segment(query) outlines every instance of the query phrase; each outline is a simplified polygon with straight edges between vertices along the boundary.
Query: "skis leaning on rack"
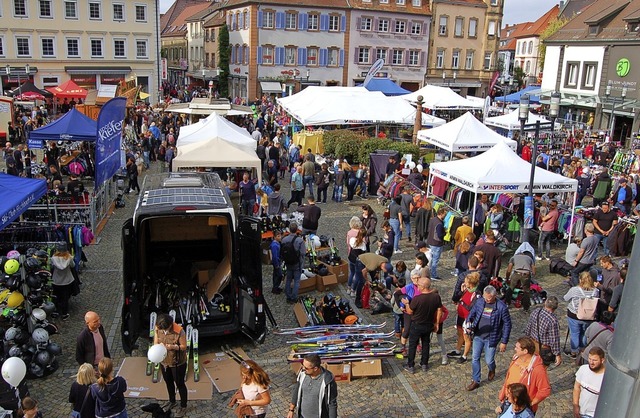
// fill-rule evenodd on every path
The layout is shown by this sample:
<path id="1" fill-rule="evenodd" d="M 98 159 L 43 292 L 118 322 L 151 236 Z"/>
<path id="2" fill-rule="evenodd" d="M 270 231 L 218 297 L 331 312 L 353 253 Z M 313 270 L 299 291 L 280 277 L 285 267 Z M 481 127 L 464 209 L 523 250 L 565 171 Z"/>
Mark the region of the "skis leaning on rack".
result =
<path id="1" fill-rule="evenodd" d="M 193 352 L 194 366 L 193 364 L 194 370 L 194 381 L 199 383 L 200 377 L 199 352 L 198 342 L 199 336 L 199 332 L 197 328 L 193 328 L 192 333 L 192 342 Z"/>
<path id="2" fill-rule="evenodd" d="M 149 326 L 149 336 L 150 340 L 149 347 L 153 346 L 154 342 L 155 332 L 155 328 L 157 317 L 157 313 L 153 311 L 150 315 Z M 146 368 L 146 375 L 149 376 L 151 375 L 154 367 L 154 363 L 149 360 L 148 360 Z"/>

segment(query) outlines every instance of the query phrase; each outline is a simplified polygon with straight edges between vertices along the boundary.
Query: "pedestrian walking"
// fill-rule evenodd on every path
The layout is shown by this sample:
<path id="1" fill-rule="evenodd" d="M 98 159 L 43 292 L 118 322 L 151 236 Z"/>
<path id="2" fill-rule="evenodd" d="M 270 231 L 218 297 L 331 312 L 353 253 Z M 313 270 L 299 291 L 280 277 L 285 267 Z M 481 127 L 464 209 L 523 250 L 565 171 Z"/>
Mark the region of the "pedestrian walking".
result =
<path id="1" fill-rule="evenodd" d="M 443 249 L 444 243 L 445 230 L 443 221 L 447 213 L 445 208 L 442 207 L 437 210 L 436 216 L 430 219 L 427 240 L 431 254 L 430 267 L 430 277 L 434 280 L 441 280 L 437 273 L 437 269 Z"/>
<path id="2" fill-rule="evenodd" d="M 292 397 L 287 416 L 287 418 L 337 418 L 337 399 L 338 395 L 337 384 L 332 373 L 321 366 L 320 357 L 316 354 L 311 354 L 304 357 L 300 371 L 298 374 L 296 384 L 292 392 Z"/>
<path id="3" fill-rule="evenodd" d="M 100 362 L 98 366 L 99 378 L 90 388 L 91 396 L 95 401 L 95 418 L 128 418 L 124 394 L 127 390 L 127 381 L 121 376 L 113 377 L 113 364 L 111 359 L 104 357 Z"/>
<path id="4" fill-rule="evenodd" d="M 126 168 L 128 180 L 127 188 L 125 189 L 124 193 L 127 194 L 132 190 L 135 189 L 139 195 L 140 191 L 140 187 L 138 183 L 138 169 L 134 158 L 130 157 L 126 164 Z"/>
<path id="5" fill-rule="evenodd" d="M 401 196 L 396 196 L 391 202 L 388 209 L 389 211 L 389 217 L 388 222 L 392 229 L 394 234 L 393 245 L 393 254 L 397 254 L 402 253 L 399 247 L 400 238 L 401 238 L 404 227 L 403 217 L 401 203 Z"/>
<path id="6" fill-rule="evenodd" d="M 90 395 L 90 388 L 97 380 L 95 375 L 95 371 L 92 364 L 85 363 L 79 366 L 76 376 L 76 380 L 72 384 L 70 391 L 68 400 L 72 405 L 72 411 L 69 418 L 95 418 L 95 400 Z"/>
<path id="7" fill-rule="evenodd" d="M 579 355 L 579 351 L 587 345 L 584 337 L 587 327 L 591 324 L 592 320 L 578 319 L 578 310 L 581 299 L 596 298 L 599 296 L 599 292 L 595 285 L 590 272 L 585 271 L 580 274 L 578 285 L 571 288 L 564 296 L 564 300 L 568 302 L 567 309 L 567 319 L 570 332 L 570 339 L 571 357 L 575 359 Z"/>
<path id="8" fill-rule="evenodd" d="M 76 347 L 76 362 L 80 365 L 87 363 L 91 364 L 96 370 L 99 363 L 102 358 L 110 356 L 106 335 L 99 316 L 96 312 L 90 311 L 86 313 L 84 318 L 86 326 L 80 333 L 77 338 Z"/>
<path id="9" fill-rule="evenodd" d="M 75 266 L 74 260 L 68 249 L 67 242 L 60 242 L 56 244 L 56 251 L 50 259 L 50 264 L 52 271 L 53 290 L 56 297 L 56 301 L 57 313 L 61 315 L 63 321 L 69 319 L 69 300 L 73 292 L 74 286 L 74 275 L 72 270 Z"/>
<path id="10" fill-rule="evenodd" d="M 327 193 L 330 183 L 331 175 L 329 171 L 328 172 L 328 167 L 326 163 L 321 164 L 321 170 L 317 177 L 316 186 L 317 184 L 317 197 L 318 203 L 327 203 Z"/>
<path id="11" fill-rule="evenodd" d="M 269 390 L 270 379 L 267 373 L 255 362 L 251 360 L 245 360 L 240 364 L 241 378 L 241 388 L 242 398 L 235 401 L 241 407 L 247 407 L 251 408 L 251 413 L 243 416 L 247 418 L 265 418 L 268 411 L 268 406 L 271 402 L 270 389 Z"/>
<path id="12" fill-rule="evenodd" d="M 187 344 L 185 332 L 180 324 L 175 323 L 172 317 L 167 314 L 162 314 L 157 317 L 156 328 L 154 338 L 154 344 L 163 344 L 167 350 L 167 354 L 161 365 L 162 376 L 167 388 L 169 400 L 168 403 L 164 405 L 163 409 L 167 410 L 172 409 L 176 406 L 176 388 L 180 395 L 180 407 L 174 413 L 174 417 L 179 418 L 184 417 L 186 413 L 188 392 L 185 382 L 185 378 L 187 365 Z"/>
<path id="13" fill-rule="evenodd" d="M 600 347 L 595 347 L 590 350 L 588 358 L 588 364 L 582 365 L 575 374 L 576 378 L 573 390 L 573 414 L 574 418 L 591 418 L 595 417 L 595 412 L 598 401 L 605 370 L 605 353 Z"/>
<path id="14" fill-rule="evenodd" d="M 313 196 L 307 196 L 307 205 L 298 205 L 297 211 L 304 214 L 302 222 L 302 233 L 305 235 L 312 234 L 316 234 L 319 227 L 319 220 L 321 216 L 321 209 L 316 204 L 316 202 Z"/>
<path id="15" fill-rule="evenodd" d="M 506 287 L 504 301 L 508 306 L 511 302 L 513 293 L 515 289 L 520 289 L 522 293 L 522 306 L 524 311 L 528 312 L 531 305 L 530 296 L 531 279 L 536 275 L 536 268 L 533 256 L 528 250 L 523 252 L 516 254 L 510 259 L 507 269 L 506 274 L 509 283 Z"/>
<path id="16" fill-rule="evenodd" d="M 559 326 L 558 319 L 555 313 L 558 307 L 558 299 L 554 296 L 549 296 L 545 301 L 544 306 L 536 309 L 531 313 L 525 330 L 525 334 L 533 339 L 535 344 L 535 354 L 539 355 L 542 359 L 543 363 L 547 366 L 554 362 L 557 367 L 562 363 L 562 358 L 560 348 Z"/>
<path id="17" fill-rule="evenodd" d="M 302 165 L 303 185 L 303 196 L 307 186 L 309 189 L 309 193 L 308 197 L 314 197 L 313 185 L 315 180 L 315 164 L 309 155 L 306 154 L 304 162 Z"/>
<path id="18" fill-rule="evenodd" d="M 448 353 L 447 356 L 458 359 L 458 363 L 462 363 L 466 362 L 472 345 L 472 340 L 470 335 L 463 330 L 463 324 L 467 319 L 472 308 L 476 301 L 482 297 L 481 291 L 479 291 L 480 273 L 475 271 L 464 277 L 463 282 L 458 293 L 454 294 L 453 300 L 457 305 L 457 318 L 456 323 L 457 337 L 456 349 Z M 461 350 L 464 345 L 464 351 Z"/>
<path id="19" fill-rule="evenodd" d="M 270 245 L 271 262 L 273 270 L 272 277 L 272 288 L 271 292 L 274 294 L 278 294 L 282 293 L 281 285 L 283 276 L 282 269 L 282 262 L 280 254 L 281 252 L 281 246 L 282 232 L 277 229 L 274 233 L 273 239 Z"/>
<path id="20" fill-rule="evenodd" d="M 303 177 L 302 175 L 303 171 L 301 166 L 299 165 L 293 168 L 296 170 L 292 173 L 291 180 L 291 197 L 287 203 L 287 208 L 289 208 L 292 203 L 295 202 L 300 206 L 302 204 L 302 200 L 304 193 Z"/>
<path id="21" fill-rule="evenodd" d="M 255 187 L 257 183 L 257 179 L 250 180 L 250 177 L 248 172 L 243 173 L 243 178 L 238 185 L 240 193 L 241 203 L 241 213 L 246 216 L 251 216 L 256 202 L 256 192 Z"/>
<path id="22" fill-rule="evenodd" d="M 292 221 L 289 226 L 289 234 L 282 239 L 281 244 L 281 252 L 282 258 L 286 267 L 285 292 L 288 303 L 295 303 L 297 300 L 300 281 L 300 276 L 302 273 L 302 268 L 304 263 L 305 249 L 305 244 L 303 238 L 298 235 L 298 224 Z"/>

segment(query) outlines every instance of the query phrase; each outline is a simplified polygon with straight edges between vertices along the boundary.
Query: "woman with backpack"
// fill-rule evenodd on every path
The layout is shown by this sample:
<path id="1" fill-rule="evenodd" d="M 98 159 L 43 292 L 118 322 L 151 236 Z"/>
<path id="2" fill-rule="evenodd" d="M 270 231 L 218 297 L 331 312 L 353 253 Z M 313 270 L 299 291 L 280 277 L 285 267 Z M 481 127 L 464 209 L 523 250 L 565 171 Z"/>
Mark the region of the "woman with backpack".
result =
<path id="1" fill-rule="evenodd" d="M 596 319 L 593 315 L 589 320 L 588 312 L 585 311 L 589 304 L 596 304 L 599 296 L 599 290 L 595 287 L 593 279 L 589 271 L 585 271 L 580 274 L 578 285 L 571 288 L 564 296 L 564 300 L 568 302 L 567 311 L 567 317 L 570 334 L 571 357 L 574 359 L 578 356 L 580 350 L 586 346 L 585 336 L 586 328 Z"/>

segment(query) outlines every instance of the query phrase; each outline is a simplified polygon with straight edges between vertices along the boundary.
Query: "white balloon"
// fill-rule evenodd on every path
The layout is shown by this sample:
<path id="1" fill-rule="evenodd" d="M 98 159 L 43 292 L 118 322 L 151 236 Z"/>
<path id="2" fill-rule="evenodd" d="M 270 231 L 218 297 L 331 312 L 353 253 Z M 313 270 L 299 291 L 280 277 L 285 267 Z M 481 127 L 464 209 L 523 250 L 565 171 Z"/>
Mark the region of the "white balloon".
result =
<path id="1" fill-rule="evenodd" d="M 422 173 L 423 169 L 423 168 L 422 164 L 418 164 L 416 167 L 419 173 Z"/>
<path id="2" fill-rule="evenodd" d="M 411 169 L 411 170 L 416 167 L 416 166 L 415 162 L 412 161 L 408 163 L 409 169 Z"/>
<path id="3" fill-rule="evenodd" d="M 167 351 L 166 347 L 162 344 L 156 344 L 149 348 L 148 353 L 148 360 L 154 363 L 161 363 L 165 359 L 167 355 Z"/>
<path id="4" fill-rule="evenodd" d="M 15 388 L 22 382 L 26 375 L 26 365 L 22 359 L 18 357 L 9 357 L 4 363 L 1 370 L 2 376 L 5 381 L 11 386 Z"/>

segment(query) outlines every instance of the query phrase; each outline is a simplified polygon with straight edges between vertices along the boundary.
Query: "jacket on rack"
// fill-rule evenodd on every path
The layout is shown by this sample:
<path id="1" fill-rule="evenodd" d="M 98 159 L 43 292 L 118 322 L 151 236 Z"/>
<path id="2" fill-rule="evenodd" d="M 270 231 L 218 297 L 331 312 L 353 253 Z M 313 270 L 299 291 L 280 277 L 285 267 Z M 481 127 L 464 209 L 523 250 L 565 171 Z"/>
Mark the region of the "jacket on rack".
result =
<path id="1" fill-rule="evenodd" d="M 428 228 L 429 222 L 433 215 L 433 210 L 429 210 L 425 208 L 419 208 L 416 214 L 415 225 L 415 235 L 418 241 L 425 240 L 428 234 Z"/>

